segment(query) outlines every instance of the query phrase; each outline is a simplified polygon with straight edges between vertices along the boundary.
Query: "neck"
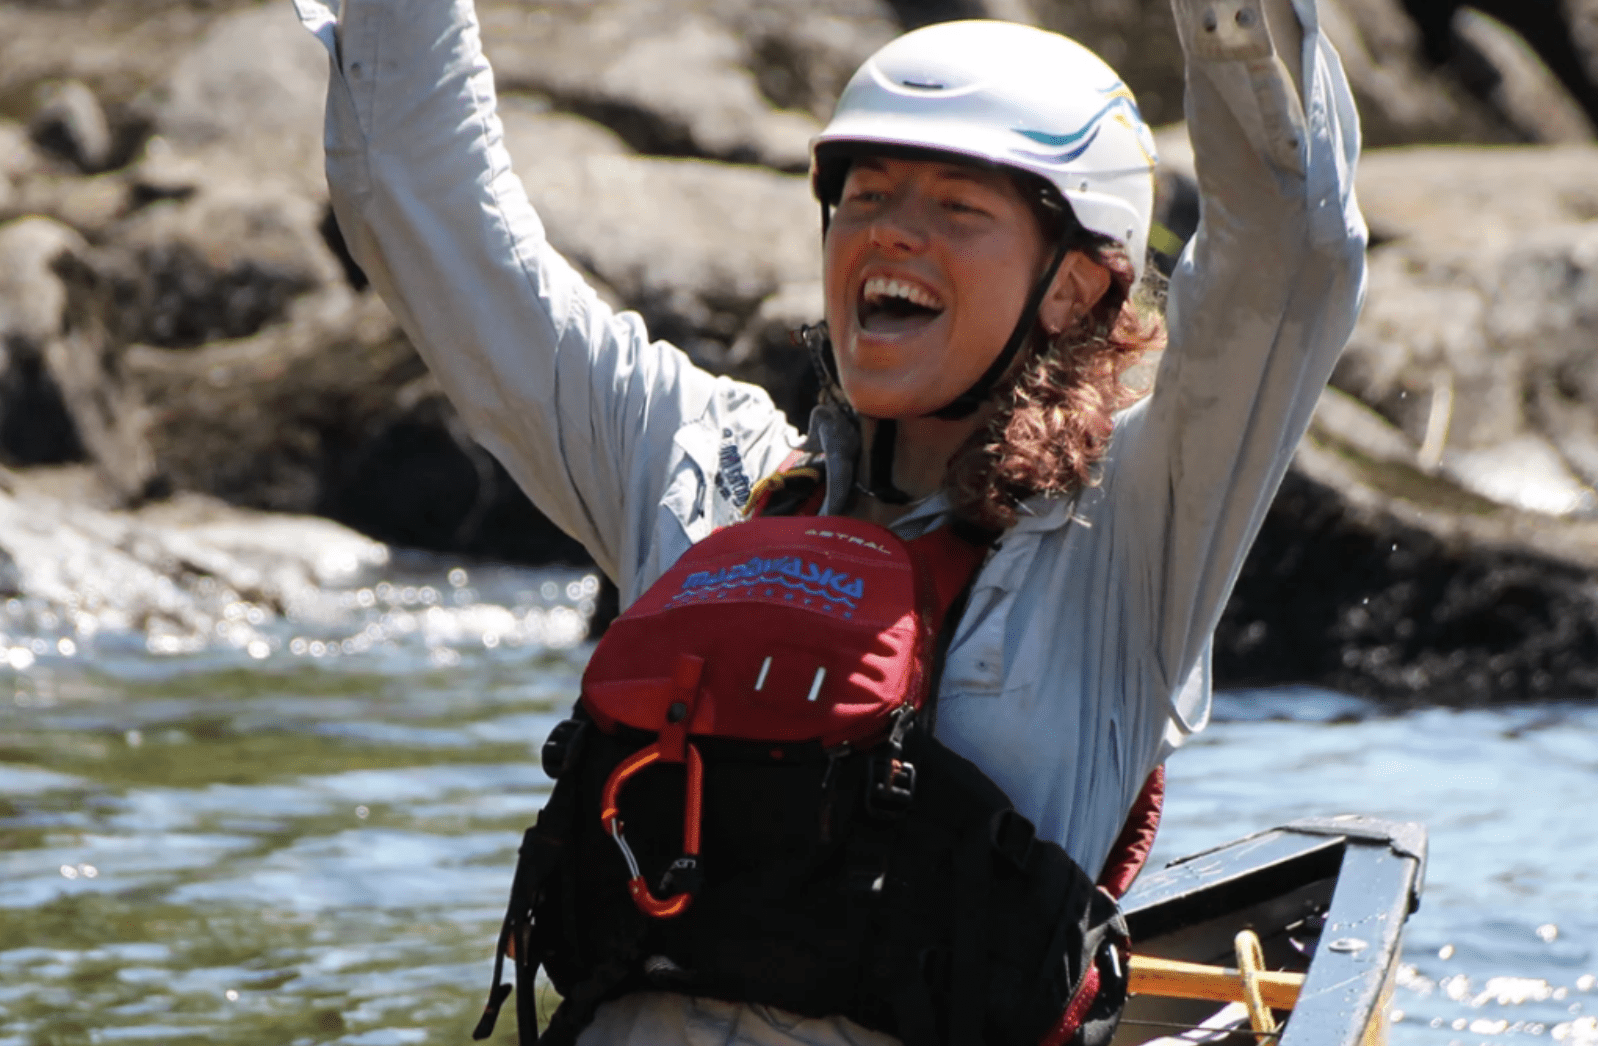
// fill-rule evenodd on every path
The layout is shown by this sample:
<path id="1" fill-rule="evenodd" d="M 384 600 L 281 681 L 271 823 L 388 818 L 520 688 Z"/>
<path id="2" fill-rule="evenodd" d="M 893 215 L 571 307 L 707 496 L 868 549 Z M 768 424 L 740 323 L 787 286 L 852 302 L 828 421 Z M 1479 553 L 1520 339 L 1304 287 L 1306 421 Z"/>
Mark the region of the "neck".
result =
<path id="1" fill-rule="evenodd" d="M 969 418 L 952 421 L 923 417 L 899 420 L 894 452 L 893 484 L 910 496 L 912 503 L 929 497 L 943 487 L 949 461 L 965 442 L 987 422 L 992 409 L 984 409 Z M 885 526 L 904 515 L 911 505 L 893 505 L 864 494 L 855 498 L 848 515 Z M 869 488 L 881 478 L 871 476 L 871 451 L 877 427 L 876 419 L 861 417 L 861 441 L 856 464 L 856 480 L 861 487 Z"/>

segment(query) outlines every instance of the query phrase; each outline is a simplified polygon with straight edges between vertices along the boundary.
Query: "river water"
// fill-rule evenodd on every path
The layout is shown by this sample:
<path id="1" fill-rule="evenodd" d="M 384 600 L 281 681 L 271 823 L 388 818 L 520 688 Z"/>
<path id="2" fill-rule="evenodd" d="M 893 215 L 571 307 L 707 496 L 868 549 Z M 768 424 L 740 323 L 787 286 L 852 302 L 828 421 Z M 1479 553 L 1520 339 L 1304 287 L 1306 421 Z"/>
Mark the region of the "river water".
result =
<path id="1" fill-rule="evenodd" d="M 535 749 L 571 700 L 586 652 L 580 638 L 597 584 L 582 573 L 491 568 L 428 558 L 402 558 L 281 615 L 244 602 L 224 609 L 213 641 L 176 646 L 13 600 L 0 607 L 0 1046 L 67 1046 L 80 1043 L 345 1044 L 467 1043 L 487 981 L 491 948 L 520 834 L 547 794 Z M 1598 710 L 1579 704 L 1471 711 L 1427 710 L 1393 716 L 1341 695 L 1308 690 L 1221 695 L 1214 725 L 1172 762 L 1168 810 L 1156 862 L 1304 815 L 1351 811 L 1428 823 L 1432 853 L 1423 910 L 1411 921 L 1392 1028 L 1397 1046 L 1538 1042 L 1598 1046 L 1598 814 Z M 494 1041 L 514 1042 L 514 1019 L 507 1014 Z"/>

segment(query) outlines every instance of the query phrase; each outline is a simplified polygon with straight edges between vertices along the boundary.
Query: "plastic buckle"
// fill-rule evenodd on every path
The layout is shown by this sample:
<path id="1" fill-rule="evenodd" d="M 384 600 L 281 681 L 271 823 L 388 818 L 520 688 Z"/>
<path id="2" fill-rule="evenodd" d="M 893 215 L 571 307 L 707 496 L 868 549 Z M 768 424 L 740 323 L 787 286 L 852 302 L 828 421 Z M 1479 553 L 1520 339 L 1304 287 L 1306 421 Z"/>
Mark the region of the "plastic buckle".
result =
<path id="1" fill-rule="evenodd" d="M 1024 873 L 1031 857 L 1035 841 L 1035 828 L 1032 823 L 1011 808 L 996 812 L 990 821 L 990 839 L 994 850 L 1002 856 L 1018 871 Z"/>
<path id="2" fill-rule="evenodd" d="M 664 896 L 680 894 L 696 895 L 703 883 L 703 871 L 697 855 L 685 855 L 677 857 L 662 876 L 659 893 Z"/>
<path id="3" fill-rule="evenodd" d="M 891 753 L 878 753 L 871 759 L 866 801 L 867 811 L 874 816 L 896 818 L 906 812 L 913 803 L 916 778 L 915 765 Z"/>
<path id="4" fill-rule="evenodd" d="M 587 726 L 586 721 L 575 719 L 566 719 L 556 725 L 542 746 L 541 755 L 542 768 L 548 777 L 557 780 L 570 768 L 575 759 L 579 741 Z"/>

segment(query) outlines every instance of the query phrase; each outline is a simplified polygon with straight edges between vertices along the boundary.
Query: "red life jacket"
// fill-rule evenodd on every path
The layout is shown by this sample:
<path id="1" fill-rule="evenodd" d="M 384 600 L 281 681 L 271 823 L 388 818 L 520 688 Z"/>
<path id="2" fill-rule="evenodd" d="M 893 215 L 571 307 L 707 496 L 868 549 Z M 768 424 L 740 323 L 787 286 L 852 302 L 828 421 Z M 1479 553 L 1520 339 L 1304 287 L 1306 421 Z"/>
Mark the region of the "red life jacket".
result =
<path id="1" fill-rule="evenodd" d="M 944 618 L 967 591 L 987 548 L 946 527 L 908 543 L 876 525 L 838 517 L 762 517 L 718 531 L 694 546 L 608 629 L 589 661 L 577 710 L 545 743 L 545 765 L 558 785 L 523 844 L 488 1006 L 474 1037 L 485 1038 L 510 987 L 499 983 L 503 954 L 516 959 L 522 1042 L 534 1043 L 533 977 L 541 964 L 563 996 L 542 1046 L 571 1044 L 604 1000 L 651 988 L 767 1004 L 814 1016 L 839 1014 L 917 1045 L 988 1042 L 994 1046 L 1100 1046 L 1108 1041 L 1125 994 L 1124 925 L 1113 903 L 1057 845 L 1041 840 L 986 775 L 933 739 L 928 705 L 949 633 Z"/>

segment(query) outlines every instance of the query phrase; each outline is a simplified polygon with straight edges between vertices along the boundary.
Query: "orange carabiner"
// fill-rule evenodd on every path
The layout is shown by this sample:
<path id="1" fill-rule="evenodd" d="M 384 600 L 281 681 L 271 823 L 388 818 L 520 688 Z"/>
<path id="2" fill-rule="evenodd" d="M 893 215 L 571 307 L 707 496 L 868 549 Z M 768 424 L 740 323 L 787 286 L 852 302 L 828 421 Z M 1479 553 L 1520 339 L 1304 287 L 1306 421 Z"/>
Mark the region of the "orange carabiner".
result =
<path id="1" fill-rule="evenodd" d="M 618 796 L 623 785 L 641 770 L 661 760 L 662 755 L 658 741 L 631 756 L 618 765 L 606 781 L 602 796 L 601 822 L 617 844 L 630 870 L 629 891 L 637 907 L 645 914 L 654 918 L 671 918 L 686 910 L 697 887 L 702 805 L 703 763 L 697 748 L 689 742 L 686 747 L 687 780 L 682 854 L 667 873 L 663 887 L 675 880 L 685 881 L 681 892 L 662 900 L 653 895 L 643 877 L 634 854 L 625 839 L 618 806 Z"/>

